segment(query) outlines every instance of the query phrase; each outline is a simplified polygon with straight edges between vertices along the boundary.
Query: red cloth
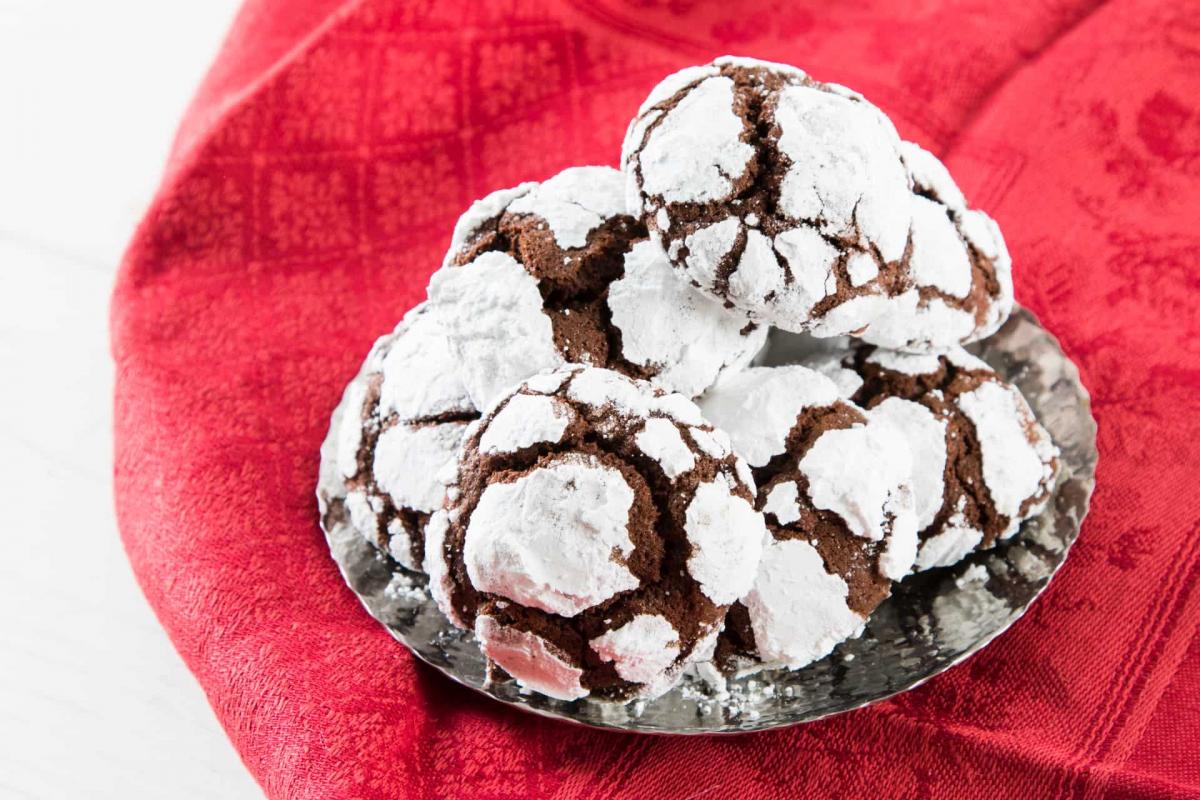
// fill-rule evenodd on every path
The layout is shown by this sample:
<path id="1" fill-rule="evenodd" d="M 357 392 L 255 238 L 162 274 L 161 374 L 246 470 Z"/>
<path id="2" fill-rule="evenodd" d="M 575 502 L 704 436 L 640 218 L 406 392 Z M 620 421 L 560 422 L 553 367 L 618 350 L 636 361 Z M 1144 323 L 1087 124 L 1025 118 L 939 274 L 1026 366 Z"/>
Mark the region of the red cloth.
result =
<path id="1" fill-rule="evenodd" d="M 629 0 L 520 2 L 343 0 L 250 0 L 184 123 L 161 190 L 130 246 L 112 304 L 116 364 L 116 497 L 123 538 L 144 591 L 253 774 L 272 798 L 817 797 L 1200 797 L 1200 639 L 1200 513 L 1196 486 L 1200 433 L 1200 8 L 1196 2 L 927 0 L 901 8 L 787 0 Z M 969 197 L 999 219 L 1014 254 L 1018 295 L 1062 340 L 1093 392 L 1102 457 L 1093 511 L 1064 571 L 1026 617 L 984 653 L 896 700 L 810 726 L 734 738 L 674 739 L 592 732 L 520 714 L 468 693 L 419 665 L 365 614 L 337 574 L 316 524 L 317 452 L 331 409 L 371 343 L 420 298 L 457 216 L 475 196 L 576 164 L 615 163 L 624 127 L 648 88 L 672 70 L 728 52 L 787 61 L 863 91 L 893 116 L 902 133 L 945 156 Z"/>

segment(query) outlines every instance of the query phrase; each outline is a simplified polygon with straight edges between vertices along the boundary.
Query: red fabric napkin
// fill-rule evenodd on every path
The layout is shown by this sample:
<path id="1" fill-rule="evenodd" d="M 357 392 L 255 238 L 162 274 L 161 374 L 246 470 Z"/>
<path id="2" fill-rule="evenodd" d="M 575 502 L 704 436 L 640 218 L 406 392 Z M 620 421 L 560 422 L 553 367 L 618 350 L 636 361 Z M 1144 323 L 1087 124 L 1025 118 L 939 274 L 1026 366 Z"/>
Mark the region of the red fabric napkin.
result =
<path id="1" fill-rule="evenodd" d="M 161 190 L 130 246 L 112 304 L 116 364 L 116 497 L 123 538 L 144 591 L 253 774 L 272 798 L 782 797 L 1195 797 L 1200 795 L 1200 639 L 1200 492 L 1200 6 L 1193 0 L 1012 3 L 934 0 L 913 4 L 692 0 L 512 1 L 250 0 L 184 123 Z M 317 451 L 334 404 L 371 343 L 419 299 L 460 212 L 475 196 L 577 164 L 615 164 L 624 127 L 647 90 L 668 72 L 728 52 L 786 61 L 861 90 L 893 116 L 902 134 L 944 156 L 970 198 L 1000 220 L 1014 255 L 1018 296 L 1061 338 L 1093 393 L 1102 456 L 1094 509 L 1064 570 L 1028 615 L 984 653 L 894 701 L 800 728 L 731 738 L 675 739 L 593 732 L 524 715 L 470 694 L 417 663 L 362 610 L 331 562 L 316 522 Z"/>

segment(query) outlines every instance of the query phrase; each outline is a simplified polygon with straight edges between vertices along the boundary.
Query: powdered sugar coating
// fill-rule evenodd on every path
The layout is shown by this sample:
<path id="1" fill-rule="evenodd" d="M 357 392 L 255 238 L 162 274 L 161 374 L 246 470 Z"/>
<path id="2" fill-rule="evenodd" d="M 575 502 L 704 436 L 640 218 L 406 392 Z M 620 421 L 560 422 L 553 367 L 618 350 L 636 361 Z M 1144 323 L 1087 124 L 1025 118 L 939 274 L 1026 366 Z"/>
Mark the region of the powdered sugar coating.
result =
<path id="1" fill-rule="evenodd" d="M 469 241 L 473 237 L 506 209 L 513 202 L 530 192 L 537 184 L 533 182 L 524 182 L 515 187 L 497 190 L 474 202 L 456 222 L 452 236 L 451 243 L 443 261 L 443 266 L 451 266 L 456 256 Z"/>
<path id="2" fill-rule="evenodd" d="M 890 528 L 885 545 L 879 556 L 878 569 L 882 576 L 895 581 L 899 581 L 912 571 L 918 551 L 919 541 L 914 499 L 910 484 L 904 482 L 890 494 L 884 506 L 885 517 L 890 521 Z"/>
<path id="3" fill-rule="evenodd" d="M 740 140 L 744 122 L 733 112 L 733 82 L 727 78 L 713 76 L 695 85 L 650 136 L 639 156 L 643 179 L 642 189 L 649 194 L 660 196 L 668 202 L 701 202 L 722 199 L 732 190 L 730 175 L 742 175 L 754 154 L 753 148 Z"/>
<path id="4" fill-rule="evenodd" d="M 466 624 L 458 613 L 451 599 L 453 584 L 448 564 L 442 556 L 449 527 L 449 514 L 442 510 L 434 513 L 430 518 L 425 529 L 426 558 L 424 564 L 425 571 L 428 575 L 430 594 L 438 607 L 456 627 L 465 628 Z"/>
<path id="5" fill-rule="evenodd" d="M 584 247 L 590 233 L 608 220 L 624 212 L 623 192 L 624 180 L 620 173 L 607 167 L 570 167 L 515 198 L 507 207 L 508 212 L 520 214 L 534 214 L 546 221 L 559 247 L 566 249 Z"/>
<path id="6" fill-rule="evenodd" d="M 882 541 L 891 516 L 914 513 L 910 495 L 907 509 L 895 503 L 900 491 L 910 492 L 911 457 L 901 436 L 886 425 L 868 423 L 848 428 L 828 431 L 819 437 L 800 460 L 799 469 L 809 481 L 809 492 L 816 507 L 838 513 L 853 534 L 874 541 Z"/>
<path id="7" fill-rule="evenodd" d="M 861 335 L 865 341 L 884 346 L 897 348 L 928 349 L 933 347 L 933 342 L 945 343 L 962 342 L 973 340 L 972 334 L 975 329 L 975 320 L 972 315 L 947 303 L 940 298 L 922 299 L 919 289 L 911 289 L 892 299 L 883 314 L 876 318 Z"/>
<path id="8" fill-rule="evenodd" d="M 698 427 L 689 428 L 689 434 L 694 443 L 700 448 L 703 453 L 715 458 L 722 458 L 732 453 L 732 443 L 727 433 L 719 428 L 709 429 Z"/>
<path id="9" fill-rule="evenodd" d="M 966 298 L 971 289 L 971 265 L 966 251 L 953 221 L 946 213 L 943 205 L 918 195 L 911 195 L 909 201 L 912 206 L 913 225 L 910 273 L 916 285 L 935 288 L 945 294 L 959 299 Z"/>
<path id="10" fill-rule="evenodd" d="M 889 299 L 880 294 L 869 294 L 855 297 L 838 304 L 813 323 L 809 330 L 813 336 L 824 337 L 837 337 L 848 331 L 857 331 L 862 329 L 888 307 Z"/>
<path id="11" fill-rule="evenodd" d="M 639 585 L 638 579 L 618 559 L 629 556 L 634 546 L 627 527 L 634 494 L 620 473 L 585 455 L 532 471 L 511 483 L 493 483 L 486 488 L 467 525 L 464 547 L 464 562 L 475 589 L 495 594 L 527 606 L 569 617 Z"/>
<path id="12" fill-rule="evenodd" d="M 679 634 L 665 617 L 655 614 L 639 614 L 627 623 L 592 639 L 589 643 L 592 650 L 604 661 L 613 663 L 616 672 L 626 681 L 643 684 L 653 684 L 670 672 L 679 654 Z"/>
<path id="13" fill-rule="evenodd" d="M 373 471 L 376 485 L 390 496 L 395 507 L 430 513 L 441 507 L 444 496 L 444 486 L 431 476 L 437 475 L 446 463 L 453 462 L 465 427 L 465 423 L 452 423 L 414 426 L 401 423 L 386 429 L 380 436 L 376 444 Z"/>
<path id="14" fill-rule="evenodd" d="M 690 278 L 702 288 L 714 285 L 718 279 L 718 273 L 722 263 L 733 250 L 737 242 L 740 230 L 740 226 L 736 219 L 728 218 L 700 228 L 687 235 L 683 242 L 687 252 L 685 263 Z M 764 294 L 781 284 L 782 280 L 772 274 L 767 277 L 754 280 L 755 276 L 738 279 L 767 284 L 760 289 Z M 759 241 L 758 236 L 752 237 L 751 242 Z M 674 258 L 668 249 L 668 257 Z M 752 246 L 749 242 L 747 248 Z"/>
<path id="15" fill-rule="evenodd" d="M 826 571 L 823 559 L 815 547 L 803 540 L 791 539 L 771 542 L 766 548 L 752 589 L 744 598 L 760 659 L 768 665 L 796 669 L 807 665 L 829 654 L 837 644 L 859 634 L 865 625 L 866 619 L 852 611 L 847 602 L 849 587 L 844 579 Z"/>
<path id="16" fill-rule="evenodd" d="M 551 321 L 545 313 L 537 281 L 514 259 L 503 253 L 489 252 L 480 256 L 468 266 L 443 268 L 433 275 L 428 289 L 430 305 L 437 311 L 460 366 L 460 373 L 474 405 L 485 409 L 503 391 L 531 374 L 563 365 L 565 360 L 555 345 Z"/>
<path id="17" fill-rule="evenodd" d="M 800 413 L 806 408 L 834 403 L 838 397 L 837 387 L 823 375 L 802 366 L 749 368 L 720 382 L 701 398 L 700 404 L 704 416 L 730 435 L 737 453 L 743 457 L 751 467 L 760 467 L 785 450 L 787 436 Z"/>
<path id="18" fill-rule="evenodd" d="M 945 488 L 944 473 L 947 459 L 946 442 L 947 428 L 946 423 L 925 406 L 903 398 L 894 397 L 886 399 L 871 409 L 870 417 L 888 423 L 906 440 L 912 459 L 912 486 L 915 503 L 917 529 L 923 529 L 931 525 L 943 505 Z"/>
<path id="19" fill-rule="evenodd" d="M 963 514 L 966 499 L 961 497 L 955 512 L 938 532 L 922 541 L 918 553 L 914 566 L 915 570 L 919 571 L 956 564 L 976 549 L 982 543 L 984 536 L 983 531 L 969 524 Z"/>
<path id="20" fill-rule="evenodd" d="M 699 583 L 703 592 L 716 604 L 733 603 L 751 587 L 761 554 L 761 546 L 766 533 L 761 516 L 748 501 L 735 495 L 727 476 L 718 476 L 717 480 L 699 485 L 687 508 L 685 530 L 693 551 L 686 564 Z"/>
<path id="21" fill-rule="evenodd" d="M 525 388 L 535 393 L 542 394 L 552 394 L 560 388 L 565 378 L 567 373 L 559 372 L 545 372 L 536 375 L 526 380 L 524 384 Z"/>
<path id="22" fill-rule="evenodd" d="M 541 442 L 558 442 L 573 418 L 573 413 L 570 407 L 552 398 L 536 394 L 520 394 L 512 397 L 495 415 L 479 443 L 480 451 L 486 453 L 512 453 Z"/>
<path id="23" fill-rule="evenodd" d="M 909 199 L 912 221 L 912 247 L 907 267 L 914 286 L 892 300 L 888 307 L 861 335 L 866 341 L 886 347 L 918 350 L 941 349 L 986 337 L 996 331 L 1012 311 L 1013 299 L 1011 260 L 998 226 L 982 212 L 969 209 L 963 196 L 943 164 L 936 157 L 909 141 L 901 145 L 904 163 L 915 189 Z"/>
<path id="24" fill-rule="evenodd" d="M 642 430 L 636 436 L 636 444 L 642 451 L 657 461 L 668 478 L 674 479 L 693 468 L 696 462 L 695 455 L 685 442 L 678 428 L 669 420 L 662 418 L 652 418 L 647 420 Z"/>
<path id="25" fill-rule="evenodd" d="M 917 354 L 894 351 L 881 348 L 876 348 L 867 357 L 867 363 L 874 364 L 888 370 L 911 376 L 929 375 L 937 372 L 940 366 L 938 354 Z"/>
<path id="26" fill-rule="evenodd" d="M 745 365 L 762 346 L 767 334 L 766 326 L 750 326 L 743 315 L 731 312 L 718 302 L 698 292 L 675 274 L 660 247 L 648 239 L 635 244 L 624 256 L 624 275 L 610 285 L 607 301 L 614 327 L 621 332 L 622 357 L 638 366 L 656 370 L 654 381 L 690 397 L 699 394 L 727 371 L 735 371 Z"/>
<path id="27" fill-rule="evenodd" d="M 1022 506 L 1029 499 L 1040 494 L 1053 477 L 1053 463 L 1058 451 L 1034 420 L 1024 400 L 1015 389 L 996 382 L 985 382 L 976 389 L 959 397 L 958 405 L 974 425 L 981 449 L 984 479 L 993 502 L 1000 513 L 1018 520 L 1022 517 Z"/>
<path id="28" fill-rule="evenodd" d="M 774 118 L 781 129 L 777 148 L 791 163 L 780 190 L 781 210 L 795 220 L 819 220 L 819 232 L 835 237 L 856 236 L 878 248 L 885 262 L 897 260 L 903 253 L 908 237 L 910 218 L 905 202 L 909 193 L 909 183 L 900 158 L 900 141 L 893 126 L 875 106 L 826 90 L 796 84 L 781 90 Z"/>
<path id="29" fill-rule="evenodd" d="M 579 371 L 571 382 L 566 395 L 573 400 L 599 409 L 609 405 L 622 415 L 645 417 L 658 413 L 671 417 L 677 421 L 691 425 L 702 425 L 704 421 L 697 406 L 682 395 L 647 392 L 642 384 L 613 371 L 592 368 Z"/>
<path id="30" fill-rule="evenodd" d="M 863 378 L 856 372 L 841 363 L 847 354 L 843 351 L 832 352 L 803 357 L 803 365 L 830 379 L 835 385 L 841 397 L 850 400 L 863 385 Z"/>
<path id="31" fill-rule="evenodd" d="M 366 383 L 359 382 L 350 384 L 345 395 L 345 404 L 347 409 L 358 411 L 358 414 L 348 413 L 344 415 L 338 430 L 336 449 L 336 461 L 339 474 L 344 478 L 352 478 L 359 470 L 358 458 L 363 436 L 363 427 L 361 412 L 366 400 Z"/>
<path id="32" fill-rule="evenodd" d="M 490 616 L 482 615 L 476 619 L 474 632 L 485 655 L 503 668 L 525 688 L 559 700 L 570 701 L 586 696 L 588 692 L 580 682 L 583 671 L 569 662 L 555 645 L 533 633 L 502 625 Z"/>
<path id="33" fill-rule="evenodd" d="M 960 347 L 952 347 L 942 352 L 941 355 L 947 362 L 963 370 L 982 371 L 992 372 L 992 368 L 987 363 Z"/>
<path id="34" fill-rule="evenodd" d="M 780 525 L 787 525 L 797 522 L 802 518 L 799 506 L 799 488 L 795 482 L 783 482 L 772 487 L 763 506 L 764 514 L 772 514 Z"/>
<path id="35" fill-rule="evenodd" d="M 670 76 L 654 89 L 626 133 L 621 162 L 628 176 L 627 205 L 662 243 L 673 265 L 701 290 L 750 314 L 753 318 L 791 330 L 812 330 L 824 336 L 858 331 L 885 309 L 885 303 L 864 301 L 867 296 L 883 297 L 897 275 L 909 234 L 909 179 L 901 158 L 899 137 L 886 117 L 860 95 L 832 84 L 820 84 L 795 67 L 744 58 L 723 57 L 709 65 Z M 859 302 L 837 314 L 832 312 L 852 300 Z"/>
<path id="36" fill-rule="evenodd" d="M 442 316 L 423 304 L 408 313 L 398 329 L 395 339 L 379 359 L 378 370 L 383 375 L 380 390 L 380 414 L 385 417 L 394 414 L 403 421 L 426 419 L 452 413 L 473 412 L 476 407 L 472 402 L 443 326 Z"/>
<path id="37" fill-rule="evenodd" d="M 378 516 L 382 510 L 382 506 L 377 497 L 370 495 L 364 491 L 351 491 L 346 494 L 345 504 L 351 523 L 360 534 L 366 531 L 374 531 L 378 525 Z"/>

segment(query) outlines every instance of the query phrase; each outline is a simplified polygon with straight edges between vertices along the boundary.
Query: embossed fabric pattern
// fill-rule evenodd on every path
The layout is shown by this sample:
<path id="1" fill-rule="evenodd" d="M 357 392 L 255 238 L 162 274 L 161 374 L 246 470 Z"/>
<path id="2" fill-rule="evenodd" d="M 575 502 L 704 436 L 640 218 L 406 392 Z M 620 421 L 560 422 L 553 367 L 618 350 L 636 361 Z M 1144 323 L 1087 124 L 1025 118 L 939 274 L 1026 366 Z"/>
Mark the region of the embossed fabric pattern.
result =
<path id="1" fill-rule="evenodd" d="M 160 191 L 129 247 L 112 302 L 112 345 L 117 367 L 115 496 L 122 536 L 144 592 L 249 768 L 271 798 L 519 798 L 863 796 L 934 797 L 1172 798 L 1200 796 L 1200 638 L 1200 507 L 1195 475 L 1200 456 L 1200 10 L 1197 0 L 1053 0 L 1036 4 L 933 0 L 911 7 L 770 0 L 531 0 L 523 2 L 361 0 L 249 0 L 181 127 Z M 647 92 L 664 75 L 728 52 L 796 63 L 818 78 L 855 87 L 891 116 L 902 134 L 945 160 L 971 203 L 998 219 L 1013 254 L 1016 294 L 1062 341 L 1093 395 L 1101 457 L 1093 509 L 1065 568 L 1028 614 L 988 649 L 915 690 L 867 709 L 796 728 L 725 739 L 674 739 L 595 732 L 519 713 L 474 695 L 420 665 L 365 613 L 336 571 L 316 522 L 317 454 L 332 408 L 372 342 L 421 299 L 456 219 L 474 197 L 579 164 L 616 165 L 624 128 Z"/>

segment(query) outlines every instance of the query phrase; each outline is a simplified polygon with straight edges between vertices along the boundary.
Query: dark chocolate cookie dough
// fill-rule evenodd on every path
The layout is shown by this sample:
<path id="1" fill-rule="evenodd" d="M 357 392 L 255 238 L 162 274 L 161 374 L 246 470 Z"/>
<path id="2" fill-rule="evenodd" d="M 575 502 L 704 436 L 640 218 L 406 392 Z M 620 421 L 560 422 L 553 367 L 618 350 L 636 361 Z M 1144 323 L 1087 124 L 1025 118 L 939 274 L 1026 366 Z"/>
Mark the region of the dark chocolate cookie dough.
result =
<path id="1" fill-rule="evenodd" d="M 447 512 L 430 523 L 428 562 L 434 598 L 453 623 L 473 628 L 487 657 L 528 688 L 559 699 L 653 697 L 671 688 L 686 665 L 709 654 L 729 605 L 749 589 L 765 537 L 762 517 L 753 508 L 753 483 L 744 464 L 733 455 L 727 439 L 705 422 L 693 402 L 606 369 L 574 367 L 535 376 L 498 404 L 467 437 Z"/>
<path id="2" fill-rule="evenodd" d="M 606 167 L 571 168 L 542 183 L 531 183 L 494 193 L 475 204 L 458 223 L 444 267 L 433 277 L 429 291 L 431 304 L 443 311 L 452 345 L 462 364 L 467 387 L 475 403 L 483 408 L 503 391 L 540 370 L 576 362 L 614 369 L 632 377 L 647 379 L 691 397 L 700 393 L 725 371 L 739 368 L 757 352 L 766 336 L 765 328 L 702 294 L 674 275 L 660 248 L 648 239 L 642 222 L 624 212 L 621 173 Z"/>

